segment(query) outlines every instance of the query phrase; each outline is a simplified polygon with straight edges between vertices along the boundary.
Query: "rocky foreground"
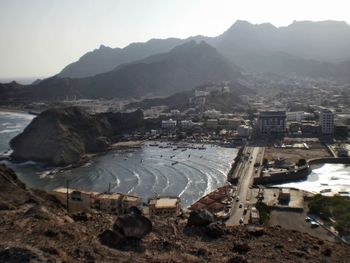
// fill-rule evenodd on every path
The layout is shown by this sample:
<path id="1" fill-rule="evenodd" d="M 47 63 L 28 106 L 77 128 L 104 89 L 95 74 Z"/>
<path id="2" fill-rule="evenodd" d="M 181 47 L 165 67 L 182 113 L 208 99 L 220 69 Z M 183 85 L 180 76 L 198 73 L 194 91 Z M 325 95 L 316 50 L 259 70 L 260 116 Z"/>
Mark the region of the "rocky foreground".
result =
<path id="1" fill-rule="evenodd" d="M 151 223 L 143 217 L 138 215 L 129 215 L 121 217 L 95 212 L 80 214 L 67 214 L 65 210 L 54 197 L 44 192 L 28 189 L 19 181 L 14 172 L 4 166 L 0 166 L 0 262 L 176 262 L 326 262 L 348 262 L 350 255 L 350 247 L 343 244 L 331 243 L 294 231 L 289 231 L 279 227 L 265 228 L 234 227 L 230 228 L 214 224 L 204 227 L 188 226 L 185 219 L 153 219 Z"/>
<path id="2" fill-rule="evenodd" d="M 142 111 L 136 111 L 132 113 L 104 113 L 92 115 L 81 108 L 75 107 L 68 107 L 66 108 L 56 108 L 47 110 L 34 119 L 23 132 L 10 141 L 10 145 L 13 150 L 12 158 L 16 160 L 23 161 L 31 160 L 56 166 L 63 165 L 67 165 L 79 162 L 85 154 L 106 151 L 115 137 L 125 132 L 129 133 L 142 126 L 143 122 L 143 115 Z"/>

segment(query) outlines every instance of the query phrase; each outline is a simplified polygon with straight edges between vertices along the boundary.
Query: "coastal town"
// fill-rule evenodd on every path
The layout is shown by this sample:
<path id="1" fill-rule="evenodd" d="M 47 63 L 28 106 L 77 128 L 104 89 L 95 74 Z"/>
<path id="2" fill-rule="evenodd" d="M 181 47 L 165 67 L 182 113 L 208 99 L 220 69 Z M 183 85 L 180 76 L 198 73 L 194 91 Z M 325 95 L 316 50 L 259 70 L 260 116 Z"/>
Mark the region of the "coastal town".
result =
<path id="1" fill-rule="evenodd" d="M 160 154 L 163 149 L 172 149 L 174 153 L 170 158 L 175 157 L 178 152 L 184 152 L 189 149 L 205 153 L 207 147 L 225 147 L 238 149 L 238 154 L 232 159 L 231 168 L 227 175 L 227 183 L 204 196 L 188 207 L 181 206 L 181 198 L 174 196 L 155 196 L 146 200 L 134 195 L 107 191 L 102 193 L 85 191 L 66 187 L 53 189 L 52 193 L 70 210 L 75 212 L 95 209 L 114 214 L 124 214 L 135 206 L 145 215 L 152 217 L 173 217 L 204 213 L 210 213 L 213 222 L 221 222 L 229 226 L 246 225 L 276 224 L 287 228 L 300 230 L 322 238 L 338 239 L 348 243 L 349 237 L 335 230 L 335 223 L 329 223 L 319 215 L 310 213 L 308 205 L 311 199 L 318 194 L 350 197 L 349 191 L 333 189 L 326 184 L 321 185 L 318 191 L 286 187 L 278 185 L 306 180 L 314 168 L 326 163 L 343 164 L 350 164 L 348 133 L 350 115 L 347 111 L 346 104 L 348 97 L 332 95 L 332 91 L 326 91 L 321 88 L 324 83 L 314 84 L 312 98 L 318 98 L 305 104 L 298 103 L 290 104 L 293 100 L 288 99 L 288 104 L 284 103 L 279 94 L 266 98 L 260 95 L 242 96 L 246 109 L 242 111 L 221 112 L 215 109 L 206 109 L 206 100 L 211 97 L 230 93 L 229 83 L 219 83 L 204 86 L 194 92 L 194 96 L 188 99 L 189 108 L 181 109 L 169 109 L 166 105 L 153 106 L 148 109 L 143 109 L 147 128 L 130 133 L 124 133 L 110 149 L 122 149 L 139 148 L 146 144 L 150 147 L 159 148 Z M 73 101 L 69 102 L 70 106 L 80 106 L 95 114 L 98 107 L 102 112 L 104 101 Z M 295 101 L 301 101 L 299 90 L 294 90 Z M 175 167 L 179 162 L 174 159 L 170 164 Z M 335 84 L 336 94 L 341 88 Z M 111 105 L 103 110 L 111 111 Z"/>
<path id="2" fill-rule="evenodd" d="M 4 38 L 0 46 L 0 223 L 0 263 L 75 262 L 102 263 L 265 263 L 272 262 L 295 263 L 350 263 L 350 27 L 347 4 L 343 0 L 305 1 L 204 1 L 116 1 L 110 0 L 90 1 L 78 0 L 72 1 L 12 0 L 0 2 L 0 30 Z"/>

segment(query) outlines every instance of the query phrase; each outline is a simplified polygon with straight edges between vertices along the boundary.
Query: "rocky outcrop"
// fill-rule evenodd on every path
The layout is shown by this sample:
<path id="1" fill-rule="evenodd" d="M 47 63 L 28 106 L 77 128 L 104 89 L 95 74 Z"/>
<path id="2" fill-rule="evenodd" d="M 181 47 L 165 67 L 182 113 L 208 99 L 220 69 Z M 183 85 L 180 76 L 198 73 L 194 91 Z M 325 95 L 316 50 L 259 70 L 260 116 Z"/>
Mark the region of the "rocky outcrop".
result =
<path id="1" fill-rule="evenodd" d="M 119 216 L 115 223 L 113 227 L 114 232 L 118 232 L 124 235 L 125 237 L 130 238 L 141 239 L 144 237 L 152 231 L 152 225 L 151 221 L 147 218 L 141 215 L 133 214 L 127 214 L 125 215 Z"/>
<path id="2" fill-rule="evenodd" d="M 214 215 L 209 211 L 205 209 L 198 209 L 200 210 L 192 211 L 190 214 L 190 216 L 188 220 L 188 226 L 196 226 L 203 227 L 207 226 L 212 223 L 216 221 Z"/>
<path id="3" fill-rule="evenodd" d="M 349 245 L 321 240 L 308 234 L 276 227 L 248 228 L 243 226 L 229 227 L 212 224 L 206 227 L 186 227 L 185 222 L 168 219 L 152 218 L 152 232 L 139 239 L 133 237 L 137 236 L 126 229 L 138 228 L 139 224 L 124 222 L 129 220 L 130 216 L 125 217 L 122 221 L 115 221 L 115 216 L 91 210 L 84 219 L 78 218 L 73 214 L 68 214 L 64 208 L 56 202 L 46 193 L 26 188 L 17 178 L 13 171 L 0 165 L 0 200 L 14 207 L 10 210 L 0 210 L 0 262 L 129 262 L 142 263 L 155 262 L 164 263 L 169 262 L 180 263 L 210 262 L 214 263 L 241 262 L 285 262 L 289 263 L 300 262 L 316 263 L 321 262 L 347 262 L 350 255 Z M 216 238 L 208 238 L 208 229 L 218 234 Z M 113 231 L 115 222 L 129 238 L 119 231 Z"/>
<path id="4" fill-rule="evenodd" d="M 143 116 L 142 112 L 138 112 L 127 114 L 100 114 L 92 115 L 80 108 L 76 107 L 67 107 L 69 108 L 50 109 L 42 113 L 32 121 L 26 129 L 22 133 L 11 140 L 10 145 L 13 150 L 12 158 L 16 160 L 31 160 L 57 166 L 62 165 L 66 165 L 78 162 L 84 154 L 104 151 L 108 149 L 110 142 L 110 138 L 117 133 L 129 129 L 133 129 L 142 124 Z"/>

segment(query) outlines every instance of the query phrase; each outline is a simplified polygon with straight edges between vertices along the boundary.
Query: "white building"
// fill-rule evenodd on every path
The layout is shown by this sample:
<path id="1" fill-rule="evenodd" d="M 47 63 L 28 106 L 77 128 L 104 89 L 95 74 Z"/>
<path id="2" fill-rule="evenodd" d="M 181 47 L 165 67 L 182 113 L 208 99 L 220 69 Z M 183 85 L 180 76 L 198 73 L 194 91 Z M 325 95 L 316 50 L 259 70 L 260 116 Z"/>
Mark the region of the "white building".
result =
<path id="1" fill-rule="evenodd" d="M 221 113 L 221 112 L 214 109 L 210 110 L 208 110 L 204 112 L 204 116 L 209 118 L 212 119 L 216 119 L 220 117 Z"/>
<path id="2" fill-rule="evenodd" d="M 183 120 L 180 122 L 181 128 L 186 129 L 192 128 L 194 124 L 192 121 L 193 120 Z"/>
<path id="3" fill-rule="evenodd" d="M 303 111 L 296 111 L 294 112 L 286 112 L 287 117 L 287 121 L 293 121 L 300 122 L 305 119 L 305 116 Z"/>
<path id="4" fill-rule="evenodd" d="M 195 97 L 203 97 L 208 96 L 211 94 L 207 91 L 195 90 Z"/>
<path id="5" fill-rule="evenodd" d="M 244 137 L 248 137 L 250 136 L 252 132 L 252 128 L 250 126 L 244 125 L 240 125 L 239 127 L 238 125 L 237 131 L 239 135 L 239 136 Z"/>
<path id="6" fill-rule="evenodd" d="M 321 133 L 324 135 L 330 135 L 334 133 L 334 113 L 328 109 L 321 109 L 319 118 L 321 129 Z"/>
<path id="7" fill-rule="evenodd" d="M 171 119 L 167 120 L 163 120 L 162 123 L 162 129 L 172 129 L 176 127 L 177 122 L 174 120 Z"/>

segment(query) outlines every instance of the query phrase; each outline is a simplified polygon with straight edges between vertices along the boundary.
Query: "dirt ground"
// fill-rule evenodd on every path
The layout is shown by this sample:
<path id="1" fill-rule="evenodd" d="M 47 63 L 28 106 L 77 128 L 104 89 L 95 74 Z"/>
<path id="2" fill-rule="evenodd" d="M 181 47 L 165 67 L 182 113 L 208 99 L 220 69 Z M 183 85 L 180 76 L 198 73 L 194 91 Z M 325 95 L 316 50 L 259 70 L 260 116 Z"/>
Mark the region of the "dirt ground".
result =
<path id="1" fill-rule="evenodd" d="M 266 147 L 265 149 L 265 153 L 264 158 L 266 158 L 271 161 L 272 160 L 278 158 L 284 158 L 291 161 L 296 162 L 301 159 L 308 159 L 324 157 L 330 157 L 330 155 L 325 147 L 321 144 L 317 142 L 317 143 L 308 144 L 310 148 L 310 149 L 285 148 Z"/>

